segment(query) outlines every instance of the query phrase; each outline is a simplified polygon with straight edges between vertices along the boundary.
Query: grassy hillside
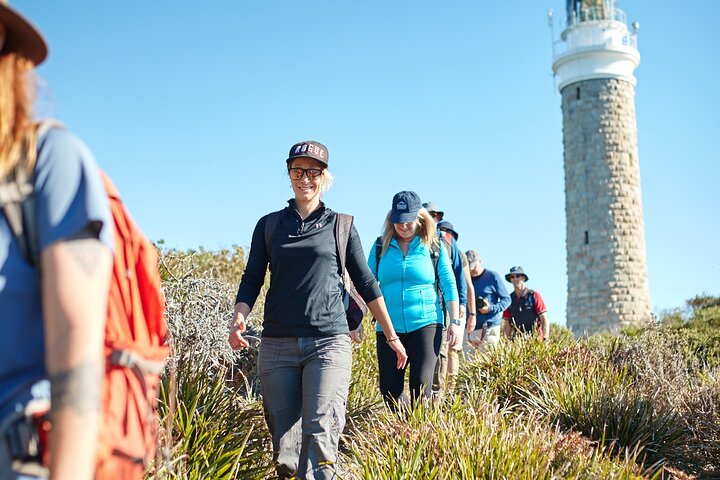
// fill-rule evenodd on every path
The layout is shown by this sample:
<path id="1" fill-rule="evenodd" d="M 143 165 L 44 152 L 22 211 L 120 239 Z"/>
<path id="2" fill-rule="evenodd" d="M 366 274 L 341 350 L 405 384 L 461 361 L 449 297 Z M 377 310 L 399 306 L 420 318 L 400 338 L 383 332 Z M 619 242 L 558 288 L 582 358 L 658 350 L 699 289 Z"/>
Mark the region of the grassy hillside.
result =
<path id="1" fill-rule="evenodd" d="M 457 389 L 442 405 L 428 405 L 397 415 L 383 407 L 378 390 L 373 327 L 366 319 L 364 344 L 355 347 L 352 382 L 348 401 L 347 426 L 341 442 L 341 477 L 349 479 L 486 479 L 525 478 L 551 479 L 720 478 L 720 297 L 701 296 L 688 301 L 687 313 L 675 312 L 664 315 L 656 326 L 628 331 L 617 337 L 598 335 L 577 341 L 565 328 L 552 326 L 551 341 L 543 344 L 532 340 L 501 344 L 494 352 L 463 361 Z M 237 285 L 244 266 L 244 251 L 238 247 L 223 252 L 194 252 L 162 251 L 162 265 L 174 358 L 163 380 L 160 416 L 162 450 L 149 478 L 192 479 L 273 478 L 269 437 L 262 415 L 261 394 L 255 367 L 264 291 L 252 314 L 251 348 L 239 353 L 230 351 L 226 338 Z"/>

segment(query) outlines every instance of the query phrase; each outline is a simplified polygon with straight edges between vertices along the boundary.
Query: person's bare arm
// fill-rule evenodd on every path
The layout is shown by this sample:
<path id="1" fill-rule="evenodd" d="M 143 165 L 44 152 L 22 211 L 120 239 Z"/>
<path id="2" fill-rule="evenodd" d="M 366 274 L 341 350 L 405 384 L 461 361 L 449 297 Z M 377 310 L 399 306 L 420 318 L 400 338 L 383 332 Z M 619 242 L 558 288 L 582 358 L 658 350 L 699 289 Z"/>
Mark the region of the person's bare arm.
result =
<path id="1" fill-rule="evenodd" d="M 368 308 L 380 326 L 388 341 L 390 348 L 396 353 L 397 361 L 397 368 L 400 369 L 405 367 L 407 363 L 408 357 L 404 347 L 398 338 L 391 321 L 384 300 L 382 296 L 367 303 Z"/>
<path id="2" fill-rule="evenodd" d="M 230 323 L 230 330 L 228 340 L 231 347 L 236 350 L 244 348 L 249 345 L 248 341 L 242 336 L 246 329 L 246 320 L 251 311 L 249 305 L 243 302 L 240 302 L 235 305 L 234 310 L 233 317 Z"/>
<path id="3" fill-rule="evenodd" d="M 476 303 L 475 292 L 469 267 L 465 266 L 463 270 L 466 279 L 467 287 L 467 303 L 468 301 L 467 316 L 468 314 L 466 329 L 468 334 L 474 330 L 476 325 L 477 316 L 476 311 Z"/>
<path id="4" fill-rule="evenodd" d="M 543 312 L 543 313 L 539 315 L 540 325 L 541 330 L 542 328 L 543 336 L 543 340 L 547 341 L 549 338 L 549 331 L 550 329 L 548 316 L 546 312 Z"/>
<path id="5" fill-rule="evenodd" d="M 503 334 L 505 338 L 510 339 L 512 336 L 512 332 L 513 328 L 512 324 L 511 319 L 503 318 L 502 323 L 503 321 Z"/>
<path id="6" fill-rule="evenodd" d="M 104 332 L 112 259 L 111 250 L 91 235 L 85 235 L 71 240 L 56 242 L 41 251 L 41 282 L 45 335 L 46 365 L 51 385 L 51 415 L 52 427 L 49 440 L 52 450 L 50 458 L 50 479 L 92 479 L 94 475 L 95 458 L 98 436 L 99 416 L 104 368 Z"/>

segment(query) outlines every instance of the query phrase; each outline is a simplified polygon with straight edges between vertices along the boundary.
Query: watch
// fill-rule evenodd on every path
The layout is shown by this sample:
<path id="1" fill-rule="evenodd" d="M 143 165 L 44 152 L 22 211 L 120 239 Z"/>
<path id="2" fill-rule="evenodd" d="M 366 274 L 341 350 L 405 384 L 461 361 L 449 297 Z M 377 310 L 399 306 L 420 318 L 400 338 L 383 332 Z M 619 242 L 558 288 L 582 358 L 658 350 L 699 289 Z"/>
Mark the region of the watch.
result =
<path id="1" fill-rule="evenodd" d="M 451 319 L 450 322 L 453 325 L 461 325 L 461 320 L 459 319 Z"/>

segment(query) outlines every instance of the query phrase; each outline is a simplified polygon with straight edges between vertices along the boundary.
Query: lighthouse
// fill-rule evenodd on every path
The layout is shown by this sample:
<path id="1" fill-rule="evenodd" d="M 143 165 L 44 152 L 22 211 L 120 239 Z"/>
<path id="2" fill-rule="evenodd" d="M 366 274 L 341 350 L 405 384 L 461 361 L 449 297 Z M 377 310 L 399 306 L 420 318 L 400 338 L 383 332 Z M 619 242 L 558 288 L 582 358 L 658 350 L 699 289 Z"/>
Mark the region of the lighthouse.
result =
<path id="1" fill-rule="evenodd" d="M 567 325 L 576 334 L 591 334 L 597 332 L 616 332 L 622 327 L 647 323 L 651 318 L 651 304 L 649 294 L 638 153 L 634 71 L 641 61 L 636 41 L 638 26 L 635 22 L 629 30 L 626 16 L 614 0 L 566 0 L 566 15 L 560 39 L 553 44 L 553 69 L 562 98 L 564 160 L 566 206 L 567 296 Z"/>

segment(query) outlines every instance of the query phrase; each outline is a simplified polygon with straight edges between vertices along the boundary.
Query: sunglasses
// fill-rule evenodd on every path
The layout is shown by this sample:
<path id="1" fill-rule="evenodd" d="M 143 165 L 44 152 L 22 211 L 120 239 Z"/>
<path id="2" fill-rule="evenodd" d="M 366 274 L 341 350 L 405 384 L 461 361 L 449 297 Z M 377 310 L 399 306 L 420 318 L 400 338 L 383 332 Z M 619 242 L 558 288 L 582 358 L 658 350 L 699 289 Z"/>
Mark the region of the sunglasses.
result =
<path id="1" fill-rule="evenodd" d="M 305 175 L 309 179 L 315 179 L 319 177 L 322 173 L 322 169 L 312 168 L 308 168 L 306 169 L 298 167 L 288 168 L 289 175 L 292 180 L 300 180 Z"/>
<path id="2" fill-rule="evenodd" d="M 511 279 L 516 278 L 523 278 L 523 276 L 522 275 L 518 275 L 512 274 L 514 275 L 510 275 L 507 277 Z"/>

